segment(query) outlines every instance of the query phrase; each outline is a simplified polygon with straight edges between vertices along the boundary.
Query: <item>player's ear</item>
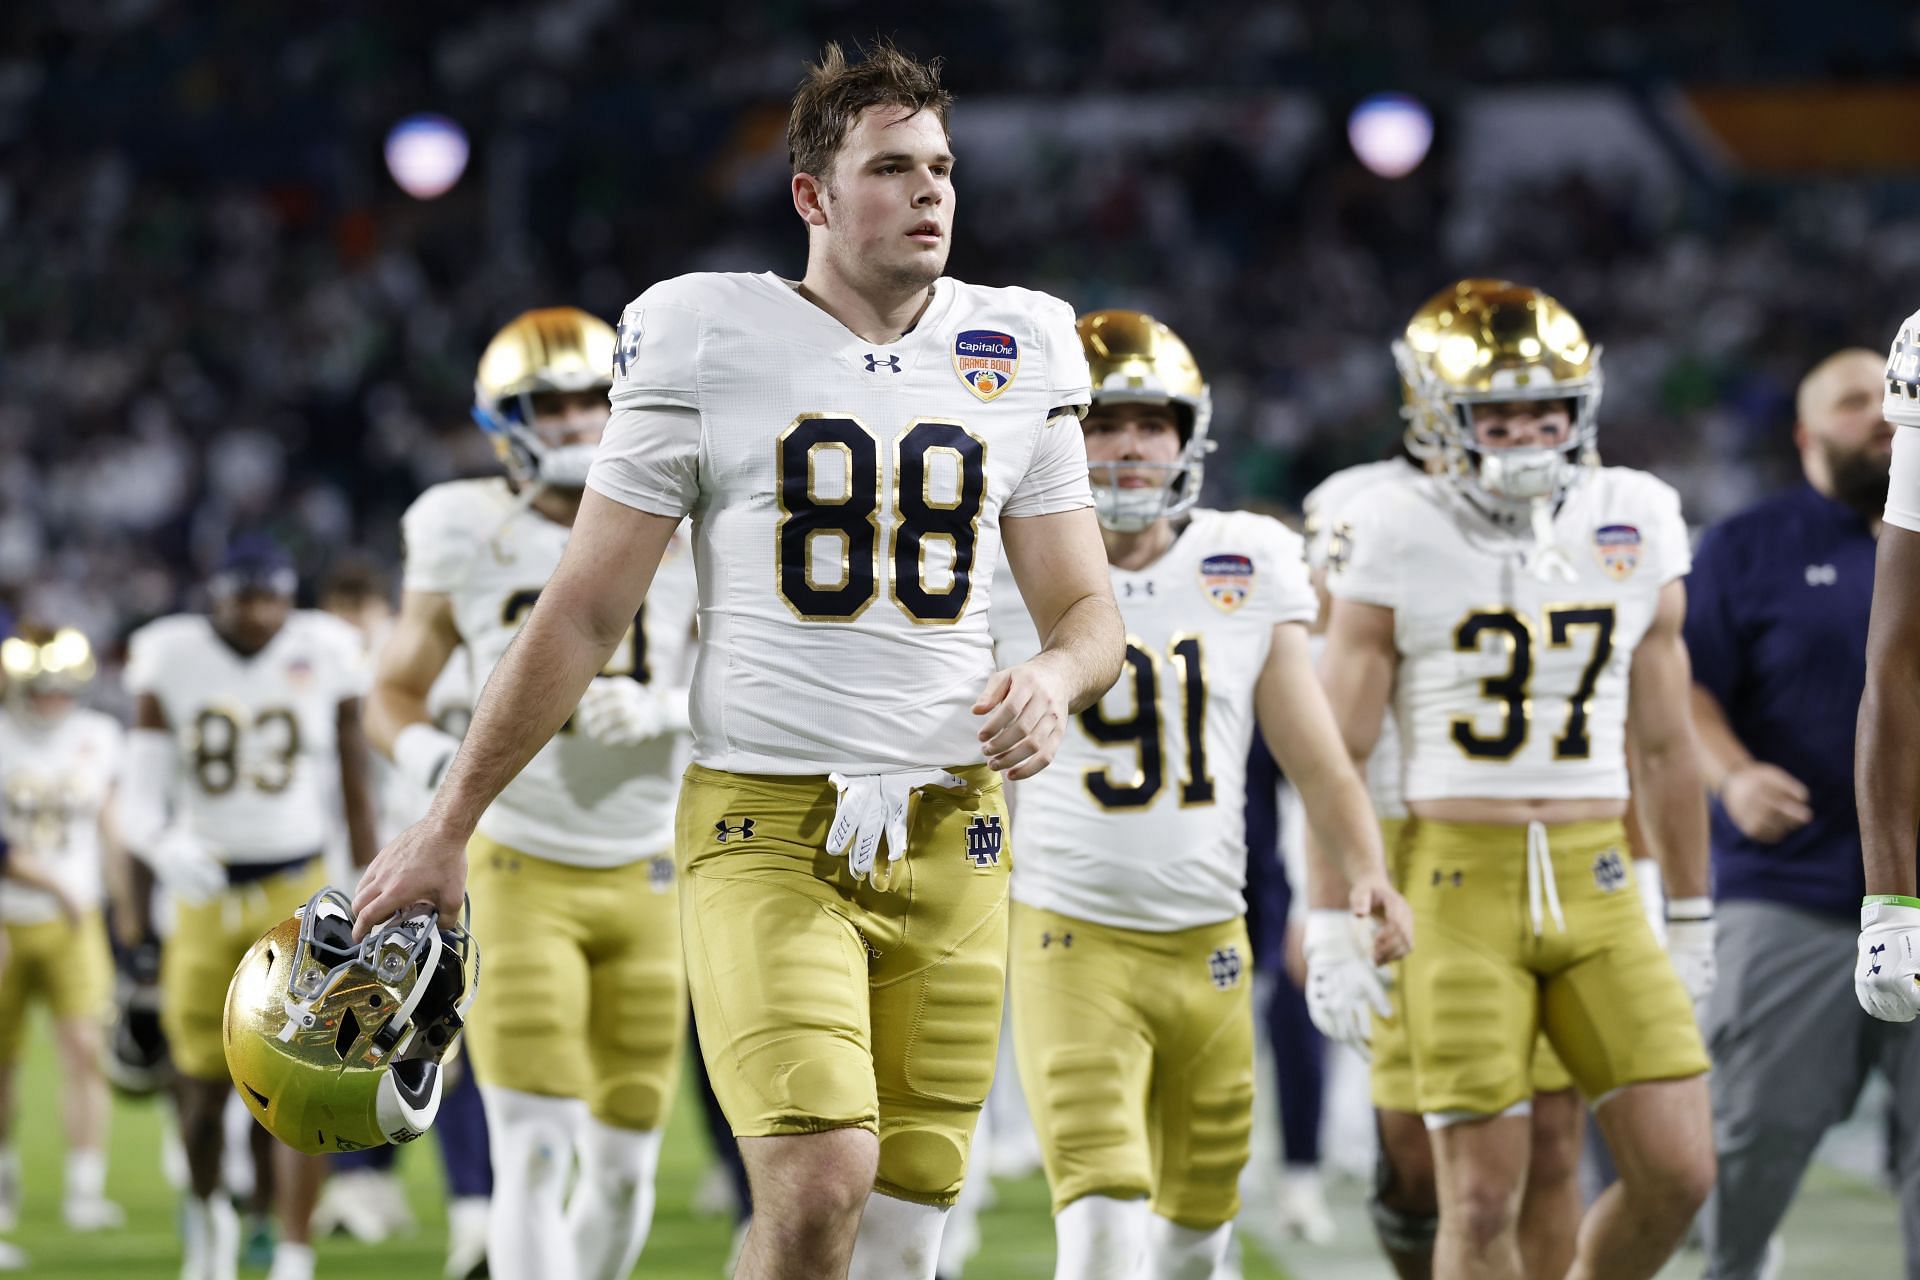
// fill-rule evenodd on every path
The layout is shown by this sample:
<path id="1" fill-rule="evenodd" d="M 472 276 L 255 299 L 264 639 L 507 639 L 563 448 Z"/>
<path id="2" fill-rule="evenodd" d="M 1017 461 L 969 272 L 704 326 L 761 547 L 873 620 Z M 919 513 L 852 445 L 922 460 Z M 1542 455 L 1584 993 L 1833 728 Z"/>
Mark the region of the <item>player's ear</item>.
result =
<path id="1" fill-rule="evenodd" d="M 791 181 L 792 197 L 796 211 L 809 226 L 825 227 L 829 224 L 826 209 L 827 193 L 825 183 L 809 173 L 795 173 Z"/>

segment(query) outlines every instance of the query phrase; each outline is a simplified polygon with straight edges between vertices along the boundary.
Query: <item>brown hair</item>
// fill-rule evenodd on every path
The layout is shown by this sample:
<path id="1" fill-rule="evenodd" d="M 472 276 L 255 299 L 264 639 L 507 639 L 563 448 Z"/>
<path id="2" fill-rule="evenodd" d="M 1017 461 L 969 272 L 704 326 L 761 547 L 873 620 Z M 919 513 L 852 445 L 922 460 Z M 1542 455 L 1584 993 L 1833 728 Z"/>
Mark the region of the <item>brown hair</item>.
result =
<path id="1" fill-rule="evenodd" d="M 911 112 L 932 111 L 945 131 L 952 95 L 940 86 L 941 59 L 921 63 L 882 38 L 869 48 L 863 61 L 850 65 L 839 43 L 828 43 L 794 95 L 787 132 L 792 170 L 827 179 L 836 154 L 864 110 L 874 106 L 901 106 Z"/>

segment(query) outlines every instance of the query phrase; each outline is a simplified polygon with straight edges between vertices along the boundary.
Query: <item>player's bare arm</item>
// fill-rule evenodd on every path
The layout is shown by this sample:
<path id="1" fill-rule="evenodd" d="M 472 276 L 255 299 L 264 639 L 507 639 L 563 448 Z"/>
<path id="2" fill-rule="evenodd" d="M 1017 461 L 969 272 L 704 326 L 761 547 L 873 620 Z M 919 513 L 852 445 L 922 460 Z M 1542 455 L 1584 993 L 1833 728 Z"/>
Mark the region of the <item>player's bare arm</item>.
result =
<path id="1" fill-rule="evenodd" d="M 1349 887 L 1348 904 L 1356 916 L 1374 919 L 1373 962 L 1385 965 L 1407 953 L 1414 941 L 1411 909 L 1388 879 L 1377 820 L 1364 781 L 1314 670 L 1306 628 L 1297 622 L 1276 625 L 1271 648 L 1255 692 L 1256 713 L 1266 742 L 1282 770 L 1300 794 L 1317 846 L 1333 854 Z"/>
<path id="2" fill-rule="evenodd" d="M 350 698 L 339 702 L 336 714 L 336 739 L 343 811 L 348 835 L 350 855 L 356 868 L 368 866 L 379 849 L 375 821 L 375 807 L 368 760 L 368 745 L 363 723 L 361 698 Z"/>
<path id="3" fill-rule="evenodd" d="M 1883 525 L 1878 544 L 1867 654 L 1867 676 L 1857 720 L 1855 780 L 1867 895 L 1916 897 L 1915 831 L 1920 828 L 1920 594 L 1913 589 L 1920 580 L 1920 535 L 1890 523 Z"/>
<path id="4" fill-rule="evenodd" d="M 1327 644 L 1321 658 L 1319 676 L 1338 734 L 1356 770 L 1363 770 L 1377 743 L 1398 667 L 1393 609 L 1351 600 L 1333 600 L 1328 619 Z M 1345 907 L 1350 890 L 1344 866 L 1327 858 L 1324 845 L 1318 839 L 1309 841 L 1308 888 L 1310 906 L 1320 909 Z"/>
<path id="5" fill-rule="evenodd" d="M 1684 584 L 1676 579 L 1662 587 L 1651 626 L 1634 653 L 1629 682 L 1627 726 L 1632 790 L 1644 832 L 1661 866 L 1668 900 L 1705 898 L 1708 893 L 1708 815 L 1691 714 L 1691 667 L 1682 632 L 1686 603 Z"/>
<path id="6" fill-rule="evenodd" d="M 398 616 L 378 655 L 374 686 L 366 704 L 365 725 L 369 741 L 385 755 L 398 761 L 397 740 L 410 725 L 430 725 L 428 694 L 460 643 L 450 596 L 442 592 L 407 590 L 402 593 Z"/>
<path id="7" fill-rule="evenodd" d="M 1003 519 L 1002 532 L 1009 563 L 1043 645 L 1040 653 L 1025 663 L 995 672 L 972 710 L 985 718 L 979 733 L 990 764 L 1013 781 L 1033 776 L 1052 762 L 1069 716 L 1100 699 L 1118 677 L 1125 650 L 1125 630 L 1113 598 L 1106 553 L 1093 509 Z"/>
<path id="8" fill-rule="evenodd" d="M 465 845 L 486 807 L 564 723 L 629 628 L 679 521 L 632 508 L 587 490 L 562 561 L 479 698 L 471 725 L 427 815 L 381 852 L 363 878 L 353 905 L 357 936 L 413 901 L 433 901 L 445 919 L 458 914 L 465 887 Z"/>

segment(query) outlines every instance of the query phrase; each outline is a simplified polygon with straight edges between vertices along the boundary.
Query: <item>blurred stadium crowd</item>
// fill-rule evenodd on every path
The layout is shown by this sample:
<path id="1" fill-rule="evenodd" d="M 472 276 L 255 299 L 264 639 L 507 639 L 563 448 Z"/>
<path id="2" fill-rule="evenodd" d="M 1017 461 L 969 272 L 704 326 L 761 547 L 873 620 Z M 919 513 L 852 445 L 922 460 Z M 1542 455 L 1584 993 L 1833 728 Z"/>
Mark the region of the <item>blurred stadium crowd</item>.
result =
<path id="1" fill-rule="evenodd" d="M 944 54 L 956 90 L 961 217 L 951 270 L 964 279 L 1045 287 L 1085 309 L 1116 304 L 1160 313 L 1188 336 L 1215 385 L 1218 502 L 1290 506 L 1327 470 L 1384 451 L 1397 433 L 1398 391 L 1385 345 L 1416 304 L 1449 278 L 1505 274 L 1553 290 L 1608 350 L 1602 442 L 1609 460 L 1653 467 L 1682 490 L 1696 524 L 1732 511 L 1795 471 L 1786 435 L 1793 383 L 1819 356 L 1848 343 L 1877 347 L 1920 294 L 1920 186 L 1873 176 L 1771 186 L 1713 171 L 1675 140 L 1676 184 L 1659 189 L 1592 167 L 1488 175 L 1449 154 L 1447 86 L 1609 80 L 1633 110 L 1655 111 L 1655 81 L 1910 74 L 1920 61 L 1920 18 L 1877 0 L 1770 6 L 1607 1 L 1579 8 L 1477 0 L 1448 6 L 1108 3 L 931 5 L 712 3 L 635 20 L 617 0 L 279 7 L 177 0 L 65 0 L 15 8 L 0 27 L 0 529 L 0 601 L 17 613 L 78 622 L 109 652 L 135 623 L 178 606 L 235 529 L 266 527 L 295 549 L 309 580 L 354 551 L 395 562 L 399 510 L 428 483 L 494 465 L 467 416 L 474 362 L 487 335 L 525 306 L 574 303 L 608 317 L 653 280 L 692 269 L 800 270 L 801 243 L 780 181 L 785 101 L 804 61 L 829 35 L 886 30 L 909 48 Z M 1385 181 L 1354 162 L 1339 122 L 1359 92 L 1387 86 L 1431 93 L 1441 122 L 1437 152 L 1409 179 Z M 386 180 L 379 143 L 396 118 L 426 106 L 456 117 L 475 137 L 475 165 L 447 197 L 416 203 Z M 1116 125 L 1112 142 L 1042 128 L 1077 93 Z"/>

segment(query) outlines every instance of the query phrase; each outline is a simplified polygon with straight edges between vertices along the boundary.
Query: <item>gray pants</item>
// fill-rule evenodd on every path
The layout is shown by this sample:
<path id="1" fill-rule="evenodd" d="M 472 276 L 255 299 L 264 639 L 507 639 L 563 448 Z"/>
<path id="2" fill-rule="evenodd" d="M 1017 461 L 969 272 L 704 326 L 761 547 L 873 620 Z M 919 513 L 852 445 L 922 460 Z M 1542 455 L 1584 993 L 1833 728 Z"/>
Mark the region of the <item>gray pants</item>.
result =
<path id="1" fill-rule="evenodd" d="M 1707 1013 L 1714 1132 L 1719 1165 L 1718 1184 L 1701 1217 L 1709 1254 L 1708 1280 L 1751 1280 L 1759 1275 L 1770 1237 L 1780 1224 L 1824 1133 L 1850 1114 L 1872 1067 L 1887 1074 L 1894 1097 L 1900 1210 L 1908 1280 L 1920 1280 L 1920 1024 L 1881 1023 L 1859 1009 L 1850 983 L 1857 933 L 1852 923 L 1769 903 L 1736 900 L 1717 907 L 1718 982 Z"/>

